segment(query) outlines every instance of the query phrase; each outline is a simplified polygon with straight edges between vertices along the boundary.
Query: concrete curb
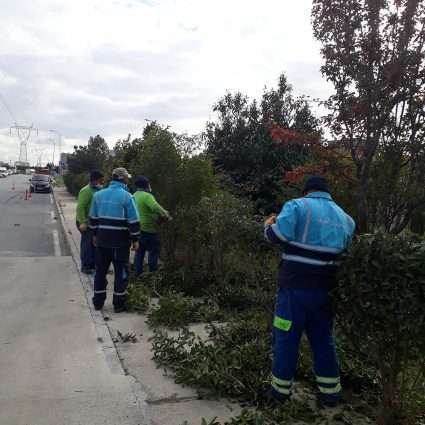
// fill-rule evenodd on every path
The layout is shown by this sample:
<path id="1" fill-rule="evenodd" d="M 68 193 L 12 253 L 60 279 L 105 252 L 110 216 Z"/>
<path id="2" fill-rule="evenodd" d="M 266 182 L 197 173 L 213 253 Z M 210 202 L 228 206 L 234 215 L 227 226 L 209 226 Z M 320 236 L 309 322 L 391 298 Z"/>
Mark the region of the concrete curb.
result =
<path id="1" fill-rule="evenodd" d="M 80 257 L 78 245 L 74 238 L 72 237 L 72 233 L 66 221 L 62 207 L 56 197 L 54 188 L 52 194 L 65 240 L 68 246 L 82 286 L 89 310 L 96 332 L 98 341 L 101 345 L 107 363 L 112 373 L 117 374 L 124 375 L 132 381 L 132 392 L 141 411 L 144 419 L 144 425 L 150 425 L 152 424 L 149 404 L 147 402 L 148 395 L 142 390 L 142 385 L 133 377 L 127 374 L 124 368 L 112 337 L 111 331 L 102 312 L 94 310 L 91 299 L 93 288 L 93 279 L 80 272 Z"/>

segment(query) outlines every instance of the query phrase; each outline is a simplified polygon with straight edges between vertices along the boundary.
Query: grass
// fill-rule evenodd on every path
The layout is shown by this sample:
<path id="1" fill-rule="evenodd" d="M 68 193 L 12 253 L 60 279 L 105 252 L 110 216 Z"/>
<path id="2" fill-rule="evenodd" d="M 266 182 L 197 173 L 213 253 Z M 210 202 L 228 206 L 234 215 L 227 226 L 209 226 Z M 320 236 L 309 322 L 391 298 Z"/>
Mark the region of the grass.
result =
<path id="1" fill-rule="evenodd" d="M 57 176 L 56 178 L 55 176 L 54 182 L 54 186 L 57 187 L 63 187 L 65 186 L 63 176 Z"/>

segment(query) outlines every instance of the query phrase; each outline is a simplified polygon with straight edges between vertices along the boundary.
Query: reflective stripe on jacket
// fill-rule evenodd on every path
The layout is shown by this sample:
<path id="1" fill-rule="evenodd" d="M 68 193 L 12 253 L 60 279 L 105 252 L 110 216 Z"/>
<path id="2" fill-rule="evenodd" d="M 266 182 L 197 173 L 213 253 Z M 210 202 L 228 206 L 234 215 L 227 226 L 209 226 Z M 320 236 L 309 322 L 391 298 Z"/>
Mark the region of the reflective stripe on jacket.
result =
<path id="1" fill-rule="evenodd" d="M 328 193 L 322 192 L 314 192 L 302 198 L 289 201 L 285 204 L 274 225 L 265 227 L 265 236 L 270 241 L 281 245 L 283 249 L 282 260 L 279 275 L 281 285 L 291 287 L 331 287 L 334 283 L 335 275 L 338 267 L 340 254 L 346 249 L 351 241 L 355 228 L 354 220 L 339 207 Z"/>
<path id="2" fill-rule="evenodd" d="M 130 240 L 137 241 L 140 234 L 140 227 L 138 213 L 133 198 L 126 188 L 126 185 L 117 181 L 112 181 L 109 187 L 98 192 L 94 196 L 92 206 L 90 213 L 90 227 L 96 235 L 97 242 L 97 246 L 107 248 L 112 248 L 129 247 Z"/>

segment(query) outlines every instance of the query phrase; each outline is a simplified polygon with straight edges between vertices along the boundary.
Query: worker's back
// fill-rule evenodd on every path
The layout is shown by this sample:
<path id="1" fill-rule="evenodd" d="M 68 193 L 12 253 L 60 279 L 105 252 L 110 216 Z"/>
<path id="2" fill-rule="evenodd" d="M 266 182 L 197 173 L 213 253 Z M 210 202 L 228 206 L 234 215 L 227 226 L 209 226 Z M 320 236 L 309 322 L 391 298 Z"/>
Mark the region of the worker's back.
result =
<path id="1" fill-rule="evenodd" d="M 304 197 L 287 202 L 278 217 L 276 223 L 267 231 L 269 239 L 277 238 L 283 247 L 282 264 L 280 271 L 280 281 L 283 286 L 306 288 L 323 287 L 327 288 L 333 285 L 340 255 L 350 243 L 355 227 L 353 219 L 347 214 L 333 201 L 331 196 L 325 192 L 313 192 Z"/>
<path id="2" fill-rule="evenodd" d="M 137 212 L 132 196 L 126 189 L 125 185 L 116 181 L 112 181 L 109 187 L 98 192 L 94 196 L 90 217 L 91 226 L 96 231 L 97 245 L 101 247 L 110 248 L 116 248 L 129 246 L 131 236 L 139 235 L 139 220 Z"/>
<path id="3" fill-rule="evenodd" d="M 153 195 L 149 192 L 141 190 L 139 190 L 133 195 L 140 219 L 140 226 L 142 231 L 149 233 L 154 233 L 158 232 L 159 228 L 158 221 L 161 216 L 166 217 L 170 214 L 158 203 Z"/>

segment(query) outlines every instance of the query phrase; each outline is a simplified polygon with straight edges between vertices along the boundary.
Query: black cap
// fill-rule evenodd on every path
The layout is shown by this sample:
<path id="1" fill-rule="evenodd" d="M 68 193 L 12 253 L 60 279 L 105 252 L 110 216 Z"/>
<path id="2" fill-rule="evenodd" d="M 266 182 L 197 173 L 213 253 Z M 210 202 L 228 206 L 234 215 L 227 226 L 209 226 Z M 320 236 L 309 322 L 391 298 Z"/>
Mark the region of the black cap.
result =
<path id="1" fill-rule="evenodd" d="M 313 191 L 317 191 L 330 193 L 330 189 L 327 181 L 324 177 L 320 176 L 313 176 L 309 177 L 304 187 L 303 191 L 304 193 Z"/>
<path id="2" fill-rule="evenodd" d="M 90 181 L 95 181 L 103 178 L 105 176 L 98 170 L 92 170 L 90 173 Z"/>
<path id="3" fill-rule="evenodd" d="M 134 184 L 135 184 L 136 188 L 147 189 L 148 189 L 150 184 L 149 179 L 143 176 L 138 176 L 140 177 L 137 177 Z"/>

